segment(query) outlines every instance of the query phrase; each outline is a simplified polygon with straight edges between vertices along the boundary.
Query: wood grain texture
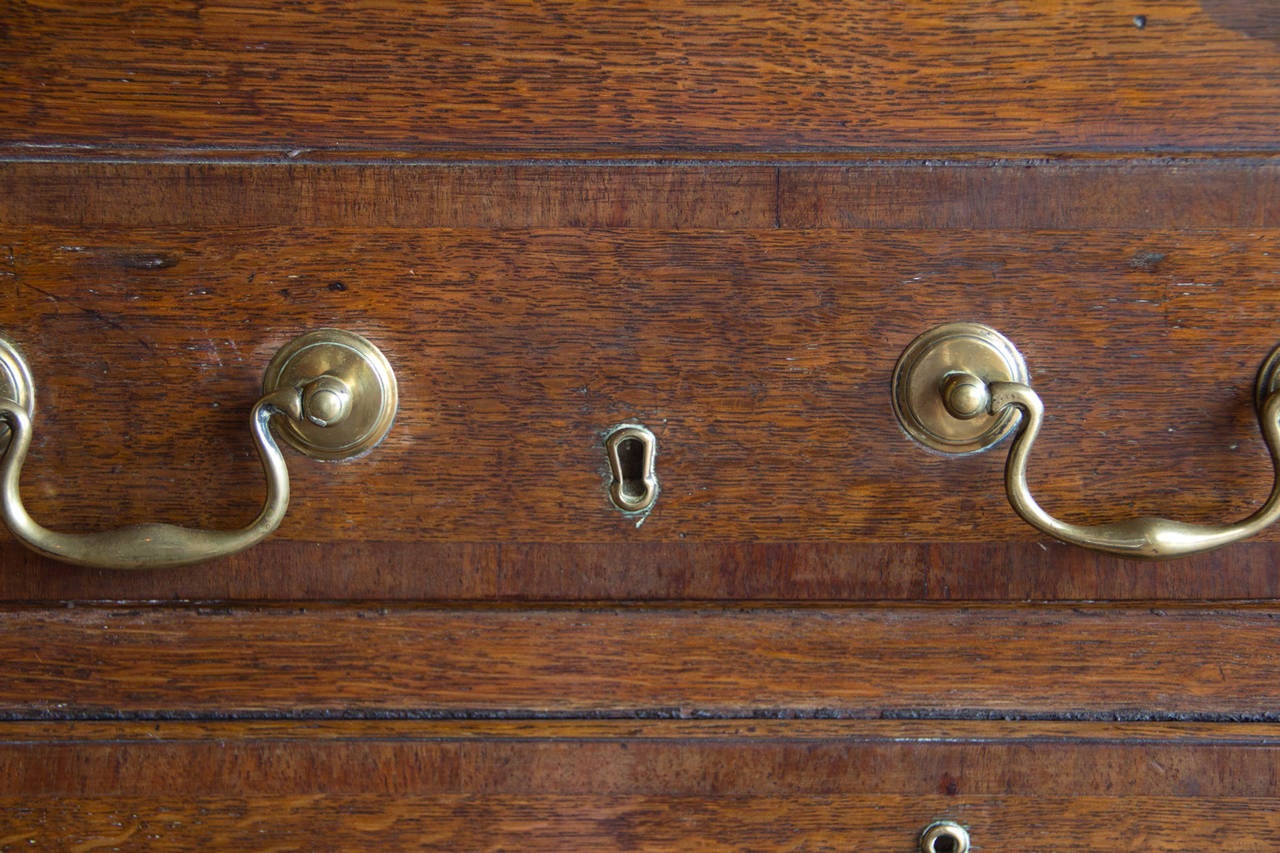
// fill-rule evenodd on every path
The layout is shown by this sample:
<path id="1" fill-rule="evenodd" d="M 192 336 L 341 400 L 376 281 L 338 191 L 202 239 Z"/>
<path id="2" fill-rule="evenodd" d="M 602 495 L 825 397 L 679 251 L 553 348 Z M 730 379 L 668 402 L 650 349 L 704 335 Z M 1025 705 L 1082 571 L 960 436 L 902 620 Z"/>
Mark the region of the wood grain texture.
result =
<path id="1" fill-rule="evenodd" d="M 888 407 L 888 379 L 901 348 L 930 325 L 962 318 L 992 322 L 1023 348 L 1050 418 L 1032 466 L 1035 493 L 1061 517 L 1098 521 L 1149 513 L 1214 523 L 1252 511 L 1271 484 L 1250 401 L 1256 365 L 1274 345 L 1270 294 L 1280 269 L 1273 159 L 818 164 L 493 164 L 9 163 L 1 169 L 0 325 L 27 351 L 38 380 L 37 434 L 23 489 L 36 517 L 55 527 L 95 529 L 144 519 L 227 527 L 247 518 L 262 487 L 243 421 L 271 352 L 297 332 L 329 324 L 364 332 L 388 352 L 401 375 L 402 413 L 386 446 L 348 466 L 293 460 L 294 508 L 277 539 L 298 546 L 238 557 L 208 569 L 138 579 L 58 569 L 9 547 L 0 569 L 0 595 L 13 599 L 83 598 L 946 599 L 1248 598 L 1273 596 L 1279 586 L 1272 540 L 1158 569 L 1058 548 L 1015 519 L 1001 494 L 1001 452 L 956 461 L 927 455 L 903 437 Z M 663 493 L 656 512 L 638 529 L 609 506 L 600 433 L 635 418 L 658 432 Z"/>
<path id="2" fill-rule="evenodd" d="M 789 227 L 808 228 L 1026 229 L 1183 229 L 1237 226 L 1262 229 L 1280 221 L 1280 169 L 1270 158 L 1210 159 L 1022 161 L 928 162 L 917 164 L 867 164 L 779 166 L 779 223 Z"/>
<path id="3" fill-rule="evenodd" d="M 1277 340 L 1273 293 L 1280 276 L 1280 18 L 1265 0 L 1182 0 L 1146 10 L 1108 0 L 1037 3 L 604 3 L 202 2 L 19 2 L 0 13 L 0 327 L 29 354 L 38 379 L 37 441 L 22 489 L 37 517 L 58 528 L 93 529 L 145 519 L 224 527 L 247 519 L 262 488 L 243 425 L 267 359 L 290 336 L 327 324 L 371 336 L 397 365 L 404 409 L 387 445 L 346 467 L 290 459 L 295 499 L 278 538 L 248 553 L 196 569 L 129 576 L 59 567 L 0 541 L 0 600 L 0 633 L 0 849 L 848 849 L 907 852 L 925 823 L 945 815 L 971 826 L 977 850 L 1258 850 L 1279 838 L 1280 534 L 1168 566 L 1130 564 L 1045 542 L 1013 517 L 1000 492 L 1001 453 L 944 461 L 904 440 L 888 409 L 888 374 L 903 345 L 934 323 L 971 318 L 997 325 L 1022 347 L 1049 412 L 1031 483 L 1051 512 L 1089 522 L 1150 513 L 1213 522 L 1252 511 L 1271 484 L 1250 404 L 1254 370 Z M 601 430 L 637 418 L 658 432 L 663 499 L 642 527 L 620 517 L 606 502 Z M 1105 599 L 1201 599 L 1195 604 L 1098 605 Z"/>
<path id="4" fill-rule="evenodd" d="M 1251 853 L 1272 842 L 1280 828 L 1276 797 L 1239 798 L 1202 796 L 1167 797 L 1116 795 L 956 797 L 849 793 L 705 796 L 642 794 L 503 795 L 464 792 L 433 795 L 284 794 L 108 797 L 28 796 L 0 798 L 0 844 L 4 850 L 140 850 L 237 849 L 294 851 L 328 849 L 527 851 L 604 850 L 792 851 L 853 849 L 875 853 L 912 853 L 920 832 L 938 816 L 957 819 L 969 828 L 974 849 L 1032 853 L 1063 848 L 1100 853 L 1179 853 L 1191 849 Z"/>
<path id="5" fill-rule="evenodd" d="M 1075 725 L 1027 736 L 993 724 L 965 739 L 943 729 L 886 732 L 825 721 L 802 733 L 768 724 L 694 724 L 674 721 L 648 724 L 638 735 L 634 723 L 574 723 L 520 733 L 507 723 L 479 724 L 460 738 L 454 724 L 416 724 L 408 731 L 355 722 L 271 732 L 255 724 L 122 726 L 87 731 L 83 725 L 59 726 L 63 743 L 34 740 L 20 727 L 0 725 L 0 841 L 2 849 L 67 849 L 105 845 L 151 850 L 203 848 L 530 850 L 601 849 L 844 849 L 906 852 L 923 826 L 942 816 L 967 824 L 977 850 L 1058 850 L 1067 838 L 1073 850 L 1255 850 L 1277 832 L 1277 747 L 1271 730 L 1235 731 L 1237 740 L 1207 741 L 1172 733 L 1135 743 L 1108 726 Z"/>
<path id="6" fill-rule="evenodd" d="M 600 609 L 248 608 L 244 607 L 11 609 L 3 612 L 0 652 L 6 671 L 0 686 L 0 714 L 9 719 L 254 718 L 282 719 L 483 717 L 974 718 L 1274 720 L 1280 697 L 1280 621 L 1274 608 L 905 607 L 825 609 Z"/>
<path id="7" fill-rule="evenodd" d="M 482 3 L 315 2 L 268 9 L 247 0 L 219 3 L 72 3 L 47 0 L 9 4 L 5 18 L 0 84 L 9 94 L 0 108 L 5 138 L 25 144 L 228 146 L 248 148 L 537 151 L 862 150 L 1273 149 L 1280 99 L 1280 53 L 1267 0 L 1184 0 L 1145 10 L 1114 0 L 1007 5 L 981 2 L 880 4 L 808 0 L 782 8 L 769 3 L 486 2 Z"/>
<path id="8" fill-rule="evenodd" d="M 387 164 L 383 163 L 292 161 L 287 164 L 243 162 L 46 162 L 24 159 L 0 163 L 0 222 L 25 225 L 187 226 L 212 230 L 246 226 L 466 228 L 575 227 L 585 228 L 732 229 L 774 227 L 778 214 L 778 172 L 775 164 L 671 163 L 431 163 Z M 1280 170 L 1269 157 L 1258 160 L 1229 160 L 1236 168 L 1201 165 L 1198 195 L 1239 202 L 1246 194 L 1230 184 L 1255 170 L 1264 184 Z M 1221 204 L 1218 216 L 1238 217 Z M 1243 212 L 1252 226 L 1257 209 Z"/>
<path id="9" fill-rule="evenodd" d="M 68 567 L 37 556 L 14 541 L 0 545 L 0 599 L 11 602 L 90 601 L 505 601 L 509 602 L 694 601 L 1134 601 L 1182 599 L 1231 601 L 1274 598 L 1280 583 L 1280 550 L 1273 542 L 1257 542 L 1159 565 L 1123 560 L 1056 543 L 649 542 L 601 543 L 304 542 L 275 540 L 230 558 L 183 569 L 125 573 Z"/>
<path id="10" fill-rule="evenodd" d="M 213 160 L 185 160 L 175 151 L 158 160 L 44 160 L 37 153 L 9 150 L 11 160 L 0 156 L 0 223 L 23 226 L 159 226 L 221 229 L 241 226 L 475 228 L 739 229 L 766 228 L 914 229 L 1265 228 L 1280 225 L 1280 161 L 1274 156 L 1212 157 L 904 158 L 797 160 L 773 155 L 750 161 L 723 159 L 582 160 L 553 162 L 496 160 L 383 162 L 350 155 L 335 163 L 318 152 L 280 162 L 249 159 L 244 152 L 222 152 Z"/>
<path id="11" fill-rule="evenodd" d="M 1276 231 L 1111 232 L 675 232 L 245 229 L 206 237 L 183 230 L 29 228 L 4 243 L 13 251 L 0 322 L 17 337 L 37 377 L 39 412 L 26 489 L 33 513 L 67 527 L 102 525 L 104 504 L 118 521 L 167 520 L 224 527 L 249 513 L 261 485 L 244 422 L 269 357 L 294 335 L 323 326 L 347 327 L 377 341 L 398 370 L 402 404 L 396 427 L 379 451 L 349 466 L 294 461 L 295 508 L 280 530 L 282 539 L 405 541 L 674 541 L 679 540 L 1000 541 L 1040 539 L 1004 506 L 999 452 L 959 460 L 932 456 L 904 438 L 889 407 L 889 379 L 898 355 L 920 331 L 962 317 L 987 319 L 1020 345 L 1049 414 L 1031 471 L 1037 495 L 1056 514 L 1086 521 L 1152 513 L 1212 522 L 1246 514 L 1268 494 L 1272 479 L 1251 403 L 1256 368 L 1277 342 L 1267 317 L 1280 264 Z M 641 528 L 621 517 L 608 503 L 601 435 L 615 423 L 644 422 L 657 434 L 663 497 Z"/>

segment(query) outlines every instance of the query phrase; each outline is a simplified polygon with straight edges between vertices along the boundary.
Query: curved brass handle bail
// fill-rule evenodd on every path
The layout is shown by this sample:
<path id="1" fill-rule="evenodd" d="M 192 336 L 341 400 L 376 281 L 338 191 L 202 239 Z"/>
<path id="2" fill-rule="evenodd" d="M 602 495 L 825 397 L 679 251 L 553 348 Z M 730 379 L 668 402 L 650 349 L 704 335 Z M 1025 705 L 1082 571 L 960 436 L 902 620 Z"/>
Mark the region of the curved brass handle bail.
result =
<path id="1" fill-rule="evenodd" d="M 368 452 L 387 435 L 398 408 L 398 392 L 394 371 L 378 348 L 357 334 L 337 329 L 319 329 L 296 338 L 277 352 L 264 377 L 264 395 L 251 409 L 250 426 L 267 481 L 266 498 L 257 518 L 239 530 L 204 530 L 153 522 L 94 533 L 63 533 L 43 527 L 28 514 L 20 494 L 20 475 L 31 444 L 34 388 L 29 368 L 13 343 L 0 336 L 0 516 L 15 536 L 32 550 L 66 563 L 108 569 L 146 569 L 182 566 L 236 553 L 263 540 L 277 529 L 286 514 L 291 492 L 286 462 L 270 428 L 273 415 L 285 416 L 278 425 L 283 438 L 303 453 L 320 459 L 348 459 Z"/>
<path id="2" fill-rule="evenodd" d="M 239 552 L 266 538 L 279 526 L 287 511 L 290 493 L 289 476 L 283 455 L 271 434 L 268 421 L 276 412 L 301 417 L 300 390 L 289 388 L 266 395 L 255 404 L 250 416 L 251 430 L 267 479 L 267 495 L 260 513 L 248 526 L 237 530 L 202 530 L 167 524 L 148 523 L 99 532 L 70 534 L 51 530 L 38 524 L 27 512 L 20 495 L 19 479 L 31 443 L 31 417 L 22 405 L 10 399 L 0 399 L 0 417 L 10 428 L 9 446 L 0 457 L 0 512 L 12 533 L 32 550 L 68 564 L 115 569 L 145 569 L 183 566 Z"/>
<path id="3" fill-rule="evenodd" d="M 1005 469 L 1006 492 L 1013 509 L 1032 526 L 1063 541 L 1086 548 L 1130 558 L 1163 559 L 1199 553 L 1249 537 L 1280 519 L 1280 346 L 1261 365 L 1255 387 L 1261 430 L 1273 461 L 1274 479 L 1271 494 L 1259 511 L 1236 523 L 1220 526 L 1193 524 L 1147 517 L 1094 526 L 1065 523 L 1046 513 L 1030 494 L 1026 474 L 1027 460 L 1043 421 L 1043 403 L 1030 386 L 1025 363 L 1015 346 L 996 330 L 976 322 L 959 322 L 940 325 L 923 333 L 908 345 L 895 366 L 892 382 L 894 412 L 905 432 L 928 448 L 945 454 L 960 455 L 984 451 L 1016 431 Z"/>
<path id="4" fill-rule="evenodd" d="M 1027 460 L 1043 422 L 1043 402 L 1028 385 L 1018 382 L 995 381 L 987 385 L 990 395 L 988 413 L 995 415 L 1015 406 L 1023 415 L 1006 463 L 1005 480 L 1008 499 L 1015 511 L 1030 524 L 1062 541 L 1099 551 L 1131 558 L 1161 559 L 1185 556 L 1213 549 L 1254 535 L 1280 518 L 1280 391 L 1271 391 L 1260 406 L 1260 427 L 1272 459 L 1275 479 L 1270 496 L 1259 510 L 1243 520 L 1224 526 L 1201 525 L 1150 517 L 1137 518 L 1103 525 L 1076 525 L 1057 520 L 1044 511 L 1030 494 L 1026 474 Z"/>

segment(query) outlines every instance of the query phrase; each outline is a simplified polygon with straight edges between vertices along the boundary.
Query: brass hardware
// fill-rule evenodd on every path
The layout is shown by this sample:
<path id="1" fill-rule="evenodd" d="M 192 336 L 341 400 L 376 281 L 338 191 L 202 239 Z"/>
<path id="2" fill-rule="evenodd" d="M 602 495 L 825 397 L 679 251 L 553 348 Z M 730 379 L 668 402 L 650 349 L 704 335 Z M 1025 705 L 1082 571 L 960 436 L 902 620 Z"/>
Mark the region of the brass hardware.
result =
<path id="1" fill-rule="evenodd" d="M 92 533 L 62 533 L 42 527 L 26 512 L 19 490 L 20 473 L 31 443 L 33 402 L 30 371 L 14 344 L 0 337 L 0 419 L 8 428 L 8 445 L 0 448 L 0 513 L 12 533 L 30 549 L 63 562 L 100 568 L 125 569 L 165 568 L 192 564 L 238 552 L 266 538 L 278 527 L 287 512 L 290 490 L 287 466 L 269 428 L 272 416 L 280 413 L 288 424 L 316 430 L 329 429 L 320 422 L 333 422 L 338 430 L 358 417 L 357 429 L 344 431 L 342 442 L 353 455 L 372 448 L 368 400 L 362 398 L 369 388 L 355 359 L 339 353 L 298 362 L 288 359 L 289 368 L 309 364 L 322 371 L 308 376 L 294 370 L 277 372 L 291 380 L 275 382 L 250 410 L 250 429 L 266 475 L 266 497 L 259 515 L 244 528 L 233 530 L 205 530 L 151 523 Z M 386 408 L 386 385 L 389 381 L 394 415 L 394 377 L 382 358 L 387 374 L 374 387 L 378 413 Z M 326 329 L 323 334 L 356 352 L 355 340 L 377 354 L 373 345 L 351 334 Z M 313 344 L 300 347 L 297 340 L 284 349 L 294 355 Z M 339 458 L 334 441 L 324 458 Z M 378 440 L 387 432 L 378 419 Z M 298 340 L 315 342 L 314 333 Z"/>
<path id="2" fill-rule="evenodd" d="M 625 424 L 614 428 L 606 437 L 605 442 L 611 477 L 610 492 L 611 499 L 618 508 L 627 513 L 643 513 L 651 508 L 657 498 L 658 486 L 655 472 L 656 440 L 652 432 L 639 424 Z"/>
<path id="3" fill-rule="evenodd" d="M 967 853 L 970 848 L 970 839 L 967 830 L 955 821 L 936 821 L 924 829 L 920 835 L 919 844 L 920 853 Z"/>
<path id="4" fill-rule="evenodd" d="M 0 336 L 0 399 L 15 404 L 29 416 L 34 411 L 34 381 L 28 365 L 15 344 L 7 338 Z M 11 431 L 6 422 L 0 421 L 0 453 L 7 447 Z"/>
<path id="5" fill-rule="evenodd" d="M 282 388 L 301 389 L 303 417 L 280 422 L 276 429 L 280 437 L 300 452 L 317 459 L 330 460 L 349 459 L 366 453 L 378 444 L 390 430 L 398 405 L 398 389 L 394 372 L 383 354 L 371 343 L 358 335 L 338 329 L 322 329 L 300 336 L 279 350 L 268 365 L 263 382 L 264 394 L 269 395 Z"/>
<path id="6" fill-rule="evenodd" d="M 975 323 L 953 323 L 934 328 L 915 339 L 898 360 L 892 379 L 893 407 L 899 421 L 908 434 L 931 449 L 950 454 L 974 453 L 988 448 L 1002 440 L 1017 424 L 1016 413 L 1004 411 L 991 414 L 986 404 L 986 384 L 995 381 L 1027 381 L 1027 370 L 1021 354 L 1003 335 L 988 327 Z"/>
<path id="7" fill-rule="evenodd" d="M 978 401 L 986 398 L 986 418 L 1008 417 L 1021 422 L 1009 451 L 1005 472 L 1006 495 L 1013 509 L 1032 526 L 1066 543 L 1129 558 L 1162 559 L 1185 556 L 1207 551 L 1254 535 L 1280 518 L 1280 348 L 1275 349 L 1260 368 L 1255 391 L 1261 431 L 1271 454 L 1275 477 L 1270 497 L 1257 512 L 1238 522 L 1221 526 L 1194 524 L 1149 517 L 1130 519 L 1102 525 L 1078 525 L 1059 521 L 1044 511 L 1030 494 L 1026 473 L 1027 461 L 1043 421 L 1043 403 L 1024 377 L 1015 381 L 991 378 L 986 363 L 977 363 L 973 369 L 958 361 L 949 365 L 949 374 L 940 380 L 929 413 L 941 407 L 953 421 L 961 424 Z M 980 384 L 985 385 L 985 393 L 973 389 Z M 929 444 L 936 449 L 945 449 L 934 443 Z"/>

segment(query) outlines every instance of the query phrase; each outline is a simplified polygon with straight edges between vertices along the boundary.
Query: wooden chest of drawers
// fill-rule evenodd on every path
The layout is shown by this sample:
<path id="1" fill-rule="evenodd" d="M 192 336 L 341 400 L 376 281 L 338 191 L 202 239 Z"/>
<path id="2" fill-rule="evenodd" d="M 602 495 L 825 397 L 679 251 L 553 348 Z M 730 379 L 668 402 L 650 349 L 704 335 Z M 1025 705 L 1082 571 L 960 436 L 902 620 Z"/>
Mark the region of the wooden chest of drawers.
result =
<path id="1" fill-rule="evenodd" d="M 982 454 L 942 456 L 909 439 L 895 416 L 890 382 L 902 351 L 926 329 L 961 320 L 995 327 L 1019 348 L 1046 414 L 1029 472 L 1031 490 L 1053 516 L 1087 525 L 1158 514 L 1214 526 L 1256 512 L 1274 484 L 1253 398 L 1258 367 L 1280 341 L 1274 310 L 1280 273 L 1280 20 L 1269 2 L 871 3 L 207 3 L 10 3 L 0 21 L 0 329 L 29 363 L 34 386 L 31 450 L 14 489 L 41 525 L 74 533 L 154 521 L 220 530 L 246 524 L 265 493 L 248 421 L 271 357 L 296 336 L 327 327 L 355 331 L 384 352 L 399 383 L 399 412 L 387 439 L 363 457 L 335 464 L 287 451 L 289 512 L 265 543 L 200 565 L 135 572 L 69 566 L 0 538 L 0 849 L 911 850 L 934 820 L 967 826 L 973 851 L 1254 850 L 1279 836 L 1280 532 L 1168 562 L 1138 562 L 1061 543 L 1024 523 L 1005 499 L 1006 442 Z M 652 431 L 659 494 L 644 516 L 612 503 L 606 437 L 622 423 Z"/>

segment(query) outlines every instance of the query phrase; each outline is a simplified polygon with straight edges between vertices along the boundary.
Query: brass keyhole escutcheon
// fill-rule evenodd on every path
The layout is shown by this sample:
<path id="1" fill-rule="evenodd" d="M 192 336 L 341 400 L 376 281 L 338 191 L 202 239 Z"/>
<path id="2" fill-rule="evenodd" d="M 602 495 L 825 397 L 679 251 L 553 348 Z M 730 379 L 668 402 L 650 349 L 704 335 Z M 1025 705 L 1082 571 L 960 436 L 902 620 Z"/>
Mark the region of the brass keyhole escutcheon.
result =
<path id="1" fill-rule="evenodd" d="M 920 853 L 968 853 L 970 846 L 969 834 L 964 827 L 953 821 L 939 821 L 930 825 L 923 830 L 920 837 L 919 846 Z"/>
<path id="2" fill-rule="evenodd" d="M 626 513 L 643 513 L 651 509 L 657 497 L 658 485 L 655 471 L 656 439 L 651 431 L 639 424 L 624 424 L 614 428 L 606 437 L 605 443 L 611 477 L 610 496 L 616 507 Z"/>

